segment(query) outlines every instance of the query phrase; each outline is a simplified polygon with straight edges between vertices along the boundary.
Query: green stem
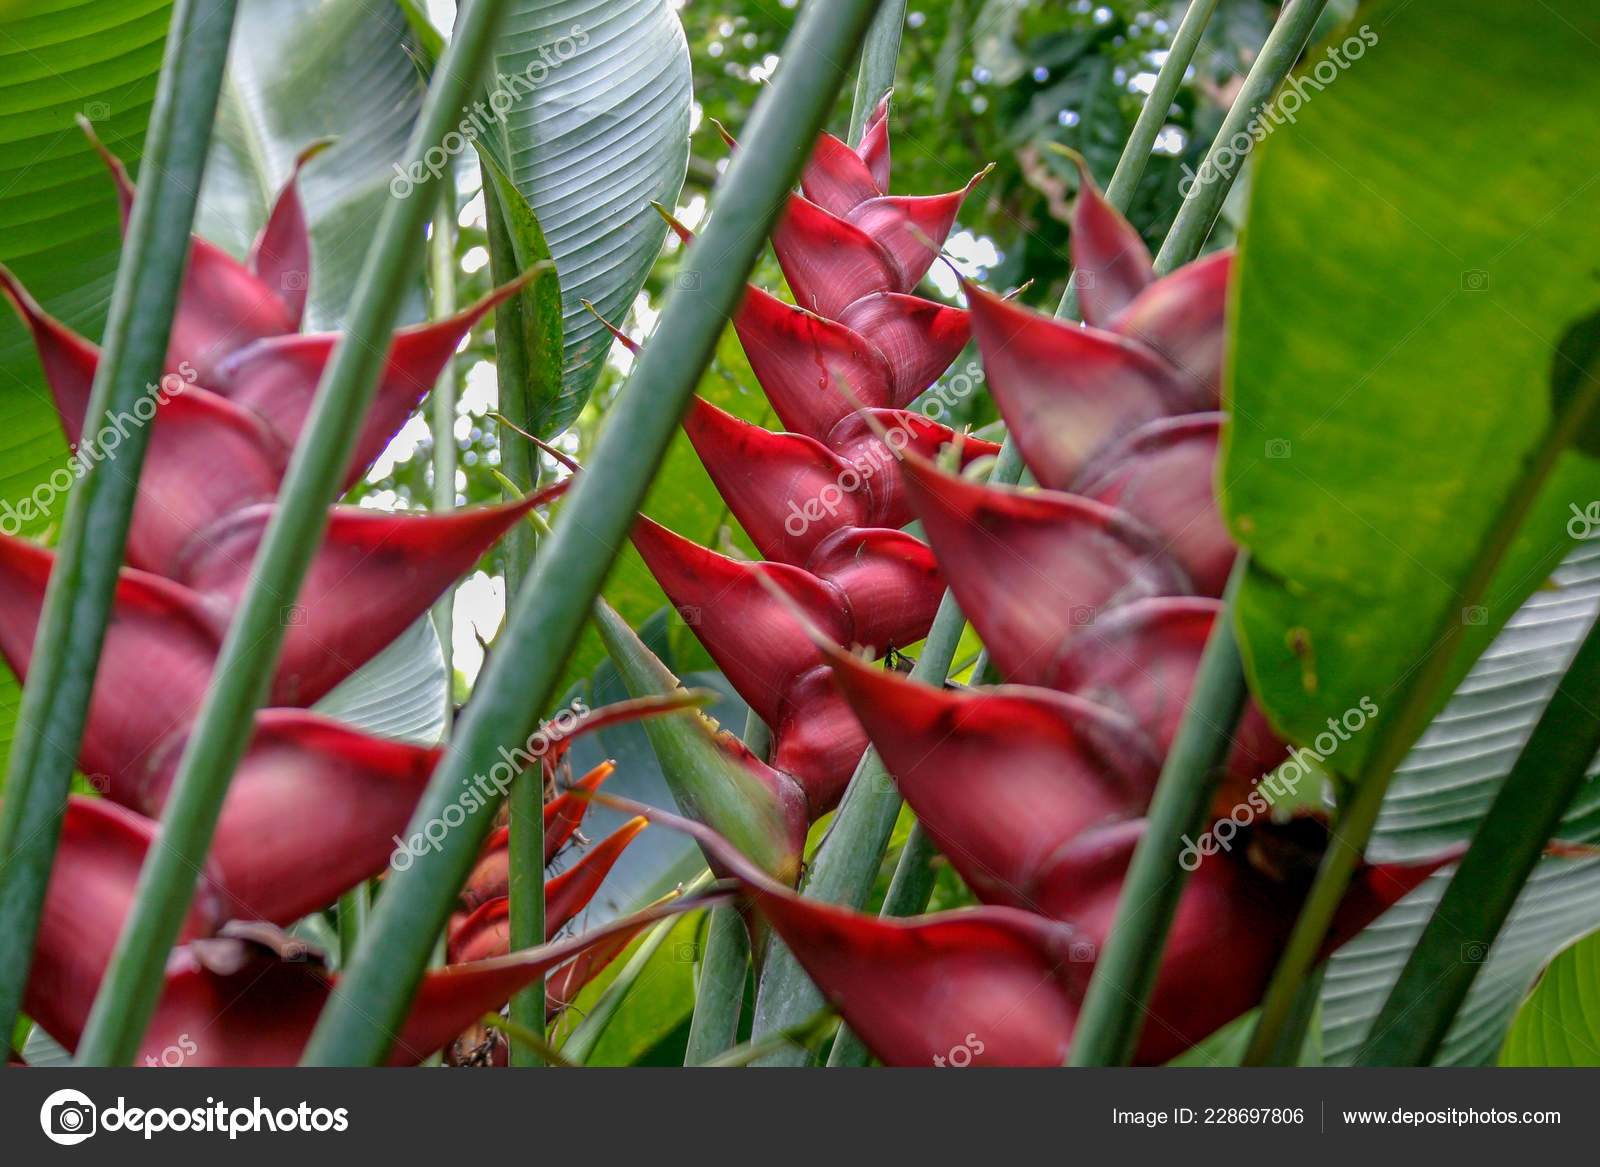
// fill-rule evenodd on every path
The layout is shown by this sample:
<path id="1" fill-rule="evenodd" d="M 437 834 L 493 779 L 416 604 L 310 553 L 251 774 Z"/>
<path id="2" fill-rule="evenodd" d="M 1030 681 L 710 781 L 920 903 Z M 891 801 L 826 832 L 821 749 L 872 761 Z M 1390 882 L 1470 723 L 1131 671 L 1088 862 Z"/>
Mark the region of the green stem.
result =
<path id="1" fill-rule="evenodd" d="M 711 911 L 705 950 L 701 961 L 695 1006 L 684 1062 L 685 1066 L 703 1065 L 736 1045 L 750 958 L 750 941 L 745 922 L 735 907 L 722 907 Z"/>
<path id="2" fill-rule="evenodd" d="M 510 789 L 508 848 L 509 869 L 508 914 L 510 947 L 515 951 L 545 943 L 544 848 L 543 828 L 544 774 L 540 765 L 516 773 Z M 494 316 L 501 469 L 511 484 L 507 498 L 519 498 L 535 489 L 538 475 L 537 448 L 522 435 L 533 428 L 529 399 L 530 367 L 524 339 L 524 296 L 516 295 L 499 305 Z M 505 212 L 493 174 L 485 164 L 482 172 L 492 279 L 497 286 L 520 275 Z M 520 590 L 533 562 L 536 536 L 531 526 L 519 524 L 503 541 L 508 606 Z M 522 1031 L 541 1032 L 545 1024 L 545 982 L 542 976 L 510 999 L 510 1018 Z M 511 1066 L 543 1065 L 536 1049 L 512 1035 L 509 1054 Z"/>
<path id="3" fill-rule="evenodd" d="M 454 433 L 458 369 L 453 355 L 437 378 L 429 400 L 429 420 L 433 438 L 432 465 L 433 474 L 432 509 L 438 513 L 455 508 L 458 452 Z M 429 249 L 432 294 L 431 311 L 435 319 L 450 315 L 456 310 L 455 195 L 452 184 L 442 186 L 434 217 Z M 448 740 L 454 709 L 453 605 L 457 589 L 453 584 L 433 607 L 433 618 L 443 654 L 446 678 L 444 740 Z"/>
<path id="4" fill-rule="evenodd" d="M 1245 1064 L 1262 1064 L 1273 1049 L 1283 1047 L 1277 1032 L 1290 1024 L 1296 988 L 1317 961 L 1328 930 L 1350 880 L 1361 861 L 1393 775 L 1427 725 L 1444 686 L 1450 679 L 1466 625 L 1461 612 L 1482 602 L 1501 563 L 1560 456 L 1585 434 L 1600 398 L 1595 339 L 1596 317 L 1575 326 L 1557 352 L 1557 376 L 1566 374 L 1561 362 L 1578 366 L 1579 375 L 1542 440 L 1526 462 L 1526 468 L 1483 537 L 1453 605 L 1441 613 L 1432 651 L 1418 668 L 1395 716 L 1379 723 L 1371 752 L 1353 785 L 1354 795 L 1338 815 L 1321 865 L 1264 998 L 1259 1019 L 1245 1056 Z M 1564 350 L 1567 340 L 1590 347 L 1573 358 Z"/>
<path id="5" fill-rule="evenodd" d="M 1143 105 L 1104 193 L 1107 202 L 1119 211 L 1126 212 L 1142 178 L 1155 142 L 1166 123 L 1172 106 L 1205 28 L 1215 9 L 1218 0 L 1191 0 L 1151 90 Z M 1077 283 L 1069 277 L 1055 316 L 1064 319 L 1079 319 Z"/>
<path id="6" fill-rule="evenodd" d="M 159 843 L 152 848 L 141 874 L 133 906 L 92 1009 L 77 1057 L 82 1064 L 127 1064 L 136 1051 L 160 993 L 166 960 L 193 896 L 196 871 L 201 871 L 232 773 L 250 741 L 254 713 L 264 699 L 284 634 L 286 610 L 292 605 L 326 526 L 327 517 L 384 364 L 391 331 L 419 259 L 418 244 L 431 206 L 432 181 L 421 160 L 455 125 L 486 58 L 503 0 L 467 0 L 456 33 L 436 71 L 406 154 L 425 174 L 409 198 L 387 200 L 354 293 L 346 331 L 323 374 L 306 427 L 294 451 L 277 504 L 254 563 L 250 586 L 228 631 L 196 727 L 185 748 L 163 817 Z M 423 938 L 423 960 L 436 929 Z M 380 896 L 379 918 L 392 897 Z"/>
<path id="7" fill-rule="evenodd" d="M 54 568 L 47 589 L 6 772 L 0 823 L 0 867 L 5 891 L 0 900 L 0 1034 L 12 1032 L 30 968 L 40 918 L 114 594 L 151 427 L 129 427 L 114 459 L 95 459 L 69 496 Z M 90 419 L 130 416 L 160 381 L 185 264 L 205 159 L 235 13 L 234 0 L 180 0 L 173 11 L 139 173 L 140 183 L 122 249 L 86 416 Z"/>
<path id="8" fill-rule="evenodd" d="M 656 329 L 610 412 L 589 467 L 568 499 L 512 612 L 473 698 L 413 820 L 425 824 L 456 802 L 463 783 L 489 771 L 503 745 L 525 739 L 549 701 L 602 582 L 629 530 L 700 375 L 707 366 L 726 321 L 742 296 L 746 279 L 844 79 L 842 66 L 875 12 L 877 0 L 814 0 L 801 11 L 773 85 L 757 102 L 749 130 L 714 201 L 710 221 L 685 256 L 686 269 L 700 273 L 699 287 L 673 289 Z M 496 799 L 488 798 L 445 838 L 440 850 L 390 878 L 354 966 L 338 985 L 306 1051 L 308 1064 L 372 1064 L 382 1060 L 408 1008 L 434 935 L 442 927 L 492 821 Z"/>
<path id="9" fill-rule="evenodd" d="M 866 122 L 883 97 L 893 88 L 907 5 L 906 0 L 884 0 L 862 45 L 847 138 L 850 145 L 859 145 Z"/>
<path id="10" fill-rule="evenodd" d="M 339 948 L 339 958 L 341 966 L 353 956 L 370 907 L 369 887 L 363 882 L 340 897 L 337 908 L 337 917 Z"/>
<path id="11" fill-rule="evenodd" d="M 1164 763 L 1141 836 L 1120 891 L 1116 915 L 1095 965 L 1071 1046 L 1071 1065 L 1126 1065 L 1131 1059 L 1148 1014 L 1146 1006 L 1155 983 L 1168 934 L 1189 873 L 1175 858 L 1183 853 L 1189 835 L 1202 832 L 1233 741 L 1233 735 L 1248 694 L 1234 624 L 1234 599 L 1247 569 L 1248 553 L 1240 552 L 1230 577 L 1223 609 L 1216 617 L 1196 674 L 1193 689 L 1173 745 Z"/>
<path id="12" fill-rule="evenodd" d="M 1471 846 L 1421 934 L 1375 1022 L 1358 1060 L 1365 1065 L 1425 1065 L 1430 1064 L 1483 963 L 1462 958 L 1463 941 L 1487 950 L 1495 941 L 1521 890 L 1578 791 L 1600 744 L 1600 623 L 1590 629 L 1474 836 Z"/>
<path id="13" fill-rule="evenodd" d="M 1155 259 L 1155 271 L 1162 276 L 1195 258 L 1216 221 L 1245 153 L 1229 145 L 1242 136 L 1251 139 L 1247 127 L 1280 85 L 1306 45 L 1328 0 L 1290 0 L 1266 39 L 1197 174 L 1197 180 L 1185 198 Z M 1220 166 L 1218 159 L 1225 148 L 1237 159 L 1230 167 Z"/>

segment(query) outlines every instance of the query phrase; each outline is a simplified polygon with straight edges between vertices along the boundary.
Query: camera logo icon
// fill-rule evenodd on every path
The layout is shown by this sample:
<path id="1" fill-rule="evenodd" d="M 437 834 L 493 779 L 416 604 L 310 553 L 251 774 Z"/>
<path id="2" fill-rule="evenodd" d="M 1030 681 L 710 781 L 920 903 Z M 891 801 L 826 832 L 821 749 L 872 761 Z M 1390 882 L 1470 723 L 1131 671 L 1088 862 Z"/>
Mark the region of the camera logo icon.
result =
<path id="1" fill-rule="evenodd" d="M 97 1128 L 97 1110 L 95 1104 L 82 1092 L 71 1089 L 61 1089 L 50 1094 L 41 1106 L 40 1121 L 44 1134 L 53 1142 L 60 1145 L 75 1145 L 93 1136 Z"/>

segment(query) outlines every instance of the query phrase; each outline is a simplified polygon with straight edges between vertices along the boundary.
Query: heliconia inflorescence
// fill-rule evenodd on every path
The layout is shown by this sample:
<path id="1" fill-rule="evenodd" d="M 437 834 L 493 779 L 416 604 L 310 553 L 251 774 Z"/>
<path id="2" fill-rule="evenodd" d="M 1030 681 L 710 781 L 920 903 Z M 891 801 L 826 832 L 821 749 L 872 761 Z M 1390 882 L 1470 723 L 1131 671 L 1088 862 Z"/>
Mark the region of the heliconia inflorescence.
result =
<path id="1" fill-rule="evenodd" d="M 200 237 L 193 238 L 161 385 L 134 423 L 153 427 L 79 757 L 80 767 L 103 798 L 70 799 L 23 1007 L 46 1032 L 70 1049 L 76 1044 L 123 922 L 229 622 L 241 600 L 286 467 L 338 334 L 301 333 L 310 249 L 296 181 L 301 159 L 244 264 Z M 299 597 L 284 597 L 285 642 L 267 699 L 221 811 L 208 861 L 143 1046 L 153 1061 L 186 1035 L 184 1065 L 293 1064 L 334 981 L 303 943 L 280 931 L 389 867 L 439 756 L 439 747 L 377 737 L 308 709 L 415 621 L 523 515 L 563 493 L 564 481 L 515 503 L 429 515 L 335 506 Z M 428 973 L 392 1056 L 413 1063 L 443 1046 L 536 977 L 552 971 L 551 1004 L 564 1005 L 652 916 L 599 929 L 592 938 L 514 954 L 470 918 L 457 921 L 450 942 L 452 965 Z M 360 478 L 427 392 L 462 339 L 490 308 L 525 285 L 519 278 L 454 317 L 397 331 L 346 482 Z M 0 285 L 35 340 L 64 432 L 82 462 L 113 456 L 116 449 L 86 414 L 98 349 L 46 314 L 11 273 L 0 267 Z M 0 536 L 0 657 L 25 678 L 54 556 L 50 550 L 15 536 Z M 597 844 L 547 883 L 552 935 L 578 917 L 643 822 L 639 820 Z M 588 711 L 526 762 L 554 781 L 571 735 L 681 706 L 682 696 Z M 589 802 L 560 794 L 547 805 L 547 864 L 576 836 Z M 468 890 L 485 919 L 505 906 L 506 888 L 479 874 Z M 120 162 L 94 142 L 112 169 L 125 220 L 134 189 Z M 590 790 L 610 771 L 602 768 L 579 783 Z"/>
<path id="2" fill-rule="evenodd" d="M 966 192 L 923 200 L 887 197 L 888 136 L 881 107 L 857 151 L 824 134 L 773 241 L 798 307 L 752 289 L 734 322 L 755 373 L 790 434 L 772 434 L 696 402 L 684 424 L 714 481 L 767 563 L 720 557 L 641 519 L 634 541 L 670 598 L 743 697 L 774 731 L 773 766 L 800 781 L 817 815 L 831 807 L 869 740 L 930 837 L 984 906 L 908 920 L 881 919 L 800 897 L 703 826 L 660 814 L 694 834 L 719 865 L 746 884 L 751 900 L 869 1049 L 888 1064 L 941 1065 L 960 1046 L 962 1062 L 1045 1066 L 1065 1060 L 1096 957 L 1104 942 L 1164 759 L 1173 744 L 1236 551 L 1214 500 L 1229 252 L 1218 252 L 1158 279 L 1142 239 L 1083 174 L 1071 232 L 1085 324 L 1048 318 L 963 280 L 966 312 L 912 297 Z M 1289 756 L 1253 702 L 1237 724 L 1207 846 L 1197 846 L 1135 1058 L 1146 1064 L 1167 1061 L 1258 1002 L 1327 843 L 1326 827 L 1315 814 L 1275 821 L 1258 783 Z M 962 347 L 970 321 L 988 387 L 1039 487 L 988 486 L 940 465 L 939 448 L 959 442 L 958 466 L 975 455 L 972 439 L 923 429 L 889 443 L 884 436 Z M 934 688 L 868 662 L 923 635 L 947 584 L 1006 685 Z M 1454 855 L 1406 866 L 1363 865 L 1327 940 L 1329 950 L 1354 934 Z M 843 435 L 869 435 L 885 458 L 849 492 L 836 489 L 849 460 Z M 921 540 L 895 529 L 916 518 Z"/>

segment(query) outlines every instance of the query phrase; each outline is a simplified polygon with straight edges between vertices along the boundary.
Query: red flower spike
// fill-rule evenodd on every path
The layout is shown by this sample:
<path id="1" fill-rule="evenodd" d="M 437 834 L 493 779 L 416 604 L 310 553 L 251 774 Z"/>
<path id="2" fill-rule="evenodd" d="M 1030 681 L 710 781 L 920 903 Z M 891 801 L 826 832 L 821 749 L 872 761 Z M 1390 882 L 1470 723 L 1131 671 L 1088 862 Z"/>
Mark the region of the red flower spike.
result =
<path id="1" fill-rule="evenodd" d="M 912 507 L 920 519 L 945 578 L 1005 677 L 1021 683 L 1048 683 L 1052 662 L 1073 635 L 1111 607 L 1146 596 L 1189 593 L 1188 578 L 1142 525 L 1115 510 L 1075 496 L 1048 491 L 1028 492 L 977 484 L 946 474 L 918 455 L 908 454 L 900 465 Z"/>
<path id="2" fill-rule="evenodd" d="M 67 1033 L 75 1040 L 132 903 L 143 860 L 159 830 L 158 823 L 102 799 L 73 796 L 68 799 L 57 854 L 44 901 L 34 958 L 23 1009 L 59 1041 Z M 226 918 L 226 896 L 210 863 L 180 931 L 179 943 L 211 934 Z"/>
<path id="3" fill-rule="evenodd" d="M 646 931 L 651 923 L 645 922 L 593 944 L 571 961 L 552 974 L 546 982 L 547 1017 L 551 1017 L 568 1008 L 575 1002 L 580 992 L 625 951 L 631 943 Z M 680 893 L 674 892 L 671 899 Z"/>
<path id="4" fill-rule="evenodd" d="M 770 727 L 779 725 L 782 697 L 794 677 L 823 663 L 806 633 L 768 592 L 758 576 L 767 578 L 792 597 L 801 610 L 840 643 L 849 643 L 852 631 L 839 592 L 804 570 L 782 563 L 740 563 L 702 547 L 641 516 L 633 531 L 633 543 L 665 592 L 733 686 Z"/>
<path id="5" fill-rule="evenodd" d="M 891 371 L 891 392 L 883 404 L 895 409 L 908 406 L 939 377 L 966 345 L 971 335 L 967 311 L 899 292 L 865 296 L 849 304 L 838 318 L 840 324 L 865 338 L 882 353 Z M 880 403 L 862 401 L 868 406 Z"/>
<path id="6" fill-rule="evenodd" d="M 752 286 L 748 289 L 733 320 L 753 372 L 786 429 L 821 439 L 857 407 L 889 407 L 893 399 L 897 375 L 882 352 L 864 337 L 838 323 L 801 308 L 791 306 Z"/>
<path id="7" fill-rule="evenodd" d="M 1072 156 L 1079 172 L 1079 188 L 1071 223 L 1071 249 L 1083 320 L 1092 326 L 1108 328 L 1112 319 L 1156 279 L 1150 252 L 1139 233 L 1103 197 L 1080 154 Z"/>
<path id="8" fill-rule="evenodd" d="M 597 894 L 607 875 L 630 843 L 648 824 L 648 820 L 636 816 L 584 854 L 571 868 L 545 882 L 546 938 L 552 937 L 581 913 Z M 504 956 L 509 949 L 509 901 L 503 890 L 500 896 L 482 903 L 451 930 L 448 945 L 448 961 L 453 964 Z"/>
<path id="9" fill-rule="evenodd" d="M 525 286 L 537 273 L 529 271 L 451 317 L 397 330 L 344 481 L 347 486 L 362 477 L 434 384 L 439 373 L 470 330 L 489 311 Z M 269 336 L 231 350 L 202 381 L 217 392 L 263 416 L 291 445 L 298 437 L 309 412 L 323 370 L 343 334 L 319 333 Z"/>
<path id="10" fill-rule="evenodd" d="M 1092 460 L 1072 492 L 1127 512 L 1158 535 L 1189 575 L 1198 594 L 1220 597 L 1237 551 L 1217 508 L 1214 489 L 1216 453 L 1223 415 L 1217 412 L 1158 419 L 1136 430 Z"/>
<path id="11" fill-rule="evenodd" d="M 324 139 L 304 148 L 296 158 L 289 179 L 280 191 L 266 222 L 254 243 L 247 261 L 249 270 L 269 288 L 273 289 L 293 320 L 295 331 L 300 327 L 306 300 L 311 255 L 309 229 L 298 187 L 300 174 L 306 163 L 332 145 L 332 139 Z"/>
<path id="12" fill-rule="evenodd" d="M 989 387 L 1027 463 L 1044 486 L 1067 490 L 1091 455 L 1107 443 L 1157 417 L 1205 408 L 1206 391 L 1146 346 L 1117 334 L 1059 321 L 996 297 L 968 283 L 964 285 Z"/>
<path id="13" fill-rule="evenodd" d="M 1204 388 L 1208 396 L 1203 408 L 1215 408 L 1220 399 L 1221 368 L 1226 334 L 1225 321 L 1227 286 L 1231 275 L 1233 253 L 1225 250 L 1186 265 L 1149 286 L 1110 322 L 1110 329 L 1147 345 Z"/>
<path id="14" fill-rule="evenodd" d="M 272 697 L 273 704 L 301 706 L 315 702 L 402 632 L 457 578 L 467 571 L 508 528 L 567 484 L 562 483 L 515 503 L 438 513 L 388 513 L 357 507 L 333 507 L 326 535 L 297 598 L 286 598 L 283 607 L 288 629 Z M 171 572 L 177 579 L 230 611 L 238 604 L 248 584 L 250 567 L 274 507 L 258 506 L 238 512 L 211 530 Z"/>
<path id="15" fill-rule="evenodd" d="M 949 690 L 920 684 L 835 651 L 828 653 L 838 685 L 868 733 L 900 791 L 938 847 L 981 899 L 1037 911 L 1036 887 L 1049 861 L 1080 832 L 1103 821 L 1142 815 L 1154 790 L 1162 759 L 1132 721 L 1091 701 L 1042 689 L 1011 686 L 982 690 Z"/>
<path id="16" fill-rule="evenodd" d="M 775 433 L 736 417 L 695 396 L 682 425 L 722 498 L 765 559 L 799 565 L 821 539 L 840 526 L 874 525 L 874 483 L 814 438 L 792 433 Z M 854 481 L 859 489 L 843 489 Z"/>

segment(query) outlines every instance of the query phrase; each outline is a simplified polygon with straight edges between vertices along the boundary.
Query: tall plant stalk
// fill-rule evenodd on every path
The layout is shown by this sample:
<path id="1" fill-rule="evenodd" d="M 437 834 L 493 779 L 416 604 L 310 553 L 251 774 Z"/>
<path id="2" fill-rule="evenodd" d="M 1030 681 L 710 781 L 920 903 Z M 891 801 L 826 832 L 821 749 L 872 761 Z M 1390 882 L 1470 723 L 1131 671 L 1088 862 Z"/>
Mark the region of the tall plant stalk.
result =
<path id="1" fill-rule="evenodd" d="M 900 808 L 900 800 L 876 751 L 869 748 L 852 778 L 848 793 L 818 854 L 806 892 L 819 898 L 860 907 L 866 900 Z M 1119 159 L 1106 193 L 1113 206 L 1126 211 L 1216 0 L 1194 0 L 1175 34 L 1171 48 Z M 785 948 L 775 942 L 768 955 L 757 1005 L 755 1037 L 789 1028 L 821 1007 L 821 996 Z M 945 593 L 912 677 L 940 685 L 946 680 L 965 621 L 952 593 Z M 883 915 L 912 915 L 924 909 L 933 883 L 926 869 L 927 850 L 909 845 L 903 849 L 893 880 L 900 892 L 886 900 Z M 1009 486 L 1022 480 L 1025 469 L 1016 441 L 1007 433 L 989 479 Z M 842 1027 L 829 1065 L 865 1065 L 866 1050 Z M 772 1054 L 766 1064 L 794 1064 L 808 1052 L 785 1045 Z M 1060 318 L 1074 318 L 1078 308 L 1072 279 L 1055 313 Z M 872 788 L 876 794 L 852 797 L 858 785 Z M 974 672 L 980 679 L 985 671 L 986 657 Z"/>
<path id="2" fill-rule="evenodd" d="M 454 355 L 446 363 L 434 385 L 428 402 L 430 428 L 433 442 L 431 507 L 437 512 L 455 508 L 458 455 L 454 430 L 459 370 Z M 457 304 L 455 239 L 456 213 L 453 175 L 440 189 L 429 246 L 432 315 L 439 319 L 454 313 Z M 444 740 L 448 740 L 454 709 L 453 611 L 456 589 L 453 583 L 433 607 L 433 617 L 445 664 Z"/>
<path id="3" fill-rule="evenodd" d="M 545 779 L 540 765 L 514 775 L 509 796 L 508 849 L 508 906 L 509 944 L 514 950 L 545 943 L 544 852 L 543 809 Z M 523 436 L 533 425 L 529 403 L 532 369 L 524 341 L 524 297 L 518 294 L 499 305 L 495 315 L 495 341 L 502 472 L 512 485 L 507 494 L 519 497 L 534 490 L 538 479 L 537 448 Z M 488 164 L 482 170 L 492 276 L 497 286 L 520 275 L 505 208 Z M 544 1064 L 538 1050 L 517 1038 L 517 1031 L 543 1033 L 545 1024 L 544 978 L 540 977 L 511 998 L 510 1064 L 525 1066 Z M 506 597 L 509 605 L 521 589 L 533 562 L 536 536 L 532 525 L 519 524 L 504 541 Z"/>
<path id="4" fill-rule="evenodd" d="M 744 283 L 844 79 L 843 65 L 877 9 L 877 0 L 812 0 L 797 19 L 772 87 L 758 101 L 745 140 L 713 202 L 711 220 L 684 257 L 686 267 L 701 274 L 698 288 L 676 288 L 610 414 L 586 473 L 579 480 L 521 591 L 495 653 L 413 820 L 425 824 L 453 804 L 462 783 L 499 760 L 498 749 L 526 737 L 547 704 L 611 563 L 626 537 L 700 374 L 708 364 L 721 331 L 744 291 Z M 445 839 L 439 851 L 393 877 L 373 914 L 358 959 L 336 990 L 314 1033 L 305 1059 L 308 1064 L 370 1064 L 382 1060 L 415 992 L 434 934 L 442 927 L 496 810 L 492 803 L 472 812 Z"/>
<path id="5" fill-rule="evenodd" d="M 861 50 L 860 62 L 855 85 L 847 139 L 852 146 L 860 144 L 866 122 L 878 104 L 893 88 L 907 5 L 906 0 L 884 0 L 869 29 Z"/>
<path id="6" fill-rule="evenodd" d="M 136 1052 L 162 989 L 165 962 L 193 897 L 196 871 L 201 871 L 232 774 L 250 740 L 254 713 L 264 698 L 284 634 L 284 612 L 292 605 L 326 527 L 328 507 L 335 498 L 383 366 L 393 325 L 420 256 L 417 244 L 432 206 L 433 177 L 424 177 L 408 198 L 387 201 L 354 293 L 347 329 L 322 376 L 305 430 L 292 455 L 279 499 L 254 564 L 251 582 L 225 638 L 197 724 L 185 748 L 161 822 L 161 832 L 142 869 L 134 903 L 93 1006 L 76 1058 L 81 1064 L 126 1064 Z M 456 124 L 486 59 L 503 0 L 466 0 L 455 36 L 436 67 L 406 158 L 419 164 Z"/>
<path id="7" fill-rule="evenodd" d="M 55 857 L 70 783 L 83 732 L 150 433 L 149 425 L 128 429 L 114 459 L 94 459 L 68 500 L 54 568 L 45 597 L 6 772 L 0 830 L 0 1033 L 12 1033 L 32 960 L 43 903 Z M 86 419 L 129 416 L 161 379 L 236 9 L 235 0 L 179 0 L 173 11 L 139 173 L 139 184 L 121 253 Z"/>

